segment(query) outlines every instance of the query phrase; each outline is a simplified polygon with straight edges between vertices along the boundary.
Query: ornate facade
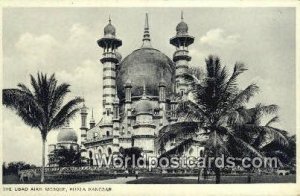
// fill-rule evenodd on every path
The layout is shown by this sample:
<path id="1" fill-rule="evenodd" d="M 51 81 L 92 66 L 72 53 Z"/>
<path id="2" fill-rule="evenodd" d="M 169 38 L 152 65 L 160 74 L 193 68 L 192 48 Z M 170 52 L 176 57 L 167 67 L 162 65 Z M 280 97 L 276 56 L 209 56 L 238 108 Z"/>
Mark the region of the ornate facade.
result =
<path id="1" fill-rule="evenodd" d="M 188 34 L 188 26 L 184 21 L 181 15 L 181 22 L 177 25 L 175 36 L 170 39 L 170 44 L 176 48 L 172 60 L 163 53 L 152 47 L 148 19 L 148 15 L 146 14 L 144 30 L 141 47 L 135 50 L 123 59 L 117 49 L 122 46 L 122 40 L 117 38 L 116 29 L 109 19 L 109 24 L 104 27 L 104 36 L 97 41 L 98 45 L 103 51 L 103 55 L 100 60 L 102 64 L 103 74 L 103 84 L 102 88 L 103 96 L 103 111 L 102 118 L 97 124 L 92 116 L 89 127 L 87 123 L 87 117 L 88 111 L 85 105 L 81 108 L 81 147 L 85 152 L 84 156 L 90 160 L 90 164 L 96 164 L 95 158 L 95 154 L 103 155 L 101 154 L 111 155 L 119 153 L 120 148 L 140 147 L 145 155 L 152 156 L 160 156 L 163 152 L 156 146 L 156 140 L 160 132 L 161 128 L 178 121 L 176 114 L 176 105 L 179 99 L 183 99 L 187 98 L 187 92 L 190 87 L 190 82 L 183 77 L 188 73 L 190 57 L 188 47 L 193 44 L 195 38 Z M 194 144 L 182 150 L 192 156 L 199 156 L 204 149 L 200 142 L 195 138 Z M 164 152 L 173 150 L 175 141 L 171 141 L 165 145 Z"/>

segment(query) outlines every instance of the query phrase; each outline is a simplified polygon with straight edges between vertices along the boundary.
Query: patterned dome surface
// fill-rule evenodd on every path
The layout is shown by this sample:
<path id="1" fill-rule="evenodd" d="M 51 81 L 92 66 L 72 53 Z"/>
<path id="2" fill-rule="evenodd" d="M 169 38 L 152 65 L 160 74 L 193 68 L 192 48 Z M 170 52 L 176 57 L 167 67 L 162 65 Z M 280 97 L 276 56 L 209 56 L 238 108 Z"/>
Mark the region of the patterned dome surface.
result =
<path id="1" fill-rule="evenodd" d="M 123 60 L 118 67 L 117 80 L 118 95 L 120 99 L 123 99 L 125 96 L 124 86 L 128 80 L 130 81 L 132 86 L 132 96 L 141 96 L 143 93 L 143 87 L 145 83 L 145 86 L 147 96 L 159 96 L 159 82 L 163 79 L 166 83 L 166 94 L 169 95 L 172 91 L 172 85 L 175 80 L 175 67 L 172 61 L 164 54 L 157 49 L 149 48 L 141 48 L 134 51 Z"/>

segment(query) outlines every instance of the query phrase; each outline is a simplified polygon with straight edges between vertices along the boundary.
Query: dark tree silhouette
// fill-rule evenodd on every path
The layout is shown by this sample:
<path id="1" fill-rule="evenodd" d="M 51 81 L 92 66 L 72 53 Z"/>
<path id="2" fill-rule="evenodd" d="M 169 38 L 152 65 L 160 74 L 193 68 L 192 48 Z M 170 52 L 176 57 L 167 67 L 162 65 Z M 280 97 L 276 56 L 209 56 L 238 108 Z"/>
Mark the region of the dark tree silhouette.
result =
<path id="1" fill-rule="evenodd" d="M 30 127 L 39 129 L 41 134 L 42 140 L 42 163 L 41 182 L 44 183 L 45 163 L 45 146 L 48 133 L 52 130 L 61 128 L 67 120 L 73 117 L 80 110 L 79 105 L 84 100 L 80 98 L 75 98 L 70 100 L 65 104 L 63 104 L 65 96 L 70 92 L 70 85 L 65 83 L 59 84 L 57 80 L 56 81 L 54 73 L 49 78 L 46 74 L 38 73 L 36 79 L 30 74 L 32 90 L 22 83 L 18 84 L 19 88 L 15 89 L 3 89 L 3 104 L 8 107 L 15 111 L 19 117 L 21 117 L 25 124 L 29 125 Z"/>

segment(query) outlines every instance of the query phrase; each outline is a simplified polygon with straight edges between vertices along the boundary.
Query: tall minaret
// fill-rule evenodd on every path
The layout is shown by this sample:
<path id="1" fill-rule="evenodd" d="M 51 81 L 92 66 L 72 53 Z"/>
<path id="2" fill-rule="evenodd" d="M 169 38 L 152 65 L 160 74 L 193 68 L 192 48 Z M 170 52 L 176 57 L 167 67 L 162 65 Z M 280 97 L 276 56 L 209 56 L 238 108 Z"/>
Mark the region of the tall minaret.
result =
<path id="1" fill-rule="evenodd" d="M 194 37 L 188 35 L 188 26 L 183 20 L 183 12 L 181 12 L 181 22 L 177 25 L 176 30 L 177 34 L 173 37 L 170 40 L 170 44 L 174 45 L 176 48 L 176 50 L 173 56 L 173 61 L 175 62 L 176 68 L 176 85 L 175 89 L 177 94 L 184 96 L 188 88 L 188 84 L 184 77 L 183 77 L 186 72 L 187 74 L 188 69 L 188 65 L 191 58 L 189 55 L 188 46 L 194 43 Z"/>
<path id="2" fill-rule="evenodd" d="M 85 142 L 86 140 L 87 133 L 88 129 L 87 124 L 87 116 L 88 114 L 87 109 L 88 109 L 85 105 L 85 103 L 83 103 L 83 106 L 80 111 L 81 117 L 81 128 L 80 126 L 81 134 L 81 143 Z"/>
<path id="3" fill-rule="evenodd" d="M 104 37 L 98 40 L 97 44 L 98 42 L 99 47 L 103 48 L 103 56 L 100 61 L 103 65 L 103 123 L 108 124 L 112 124 L 113 114 L 113 104 L 115 96 L 116 82 L 116 66 L 118 63 L 119 59 L 117 55 L 117 49 L 122 45 L 122 41 L 121 40 L 116 38 L 116 31 L 115 27 L 111 24 L 111 20 L 109 17 L 109 23 L 104 29 Z"/>

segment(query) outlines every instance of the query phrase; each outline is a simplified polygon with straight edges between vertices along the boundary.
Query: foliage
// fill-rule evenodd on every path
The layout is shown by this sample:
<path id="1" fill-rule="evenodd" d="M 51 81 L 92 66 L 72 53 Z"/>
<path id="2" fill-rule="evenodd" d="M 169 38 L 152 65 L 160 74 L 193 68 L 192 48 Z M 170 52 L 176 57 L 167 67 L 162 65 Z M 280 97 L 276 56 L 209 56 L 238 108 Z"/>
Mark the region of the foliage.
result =
<path id="1" fill-rule="evenodd" d="M 79 104 L 84 100 L 78 97 L 70 100 L 64 104 L 64 99 L 70 91 L 70 85 L 66 83 L 58 84 L 54 74 L 49 77 L 45 74 L 41 73 L 37 73 L 37 79 L 30 75 L 32 90 L 23 83 L 18 84 L 18 89 L 3 89 L 3 104 L 16 112 L 18 116 L 22 119 L 24 123 L 33 128 L 39 129 L 41 134 L 43 144 L 42 155 L 42 170 L 41 181 L 44 181 L 45 153 L 45 144 L 47 136 L 50 131 L 54 129 L 58 129 L 63 126 L 66 121 L 74 117 L 76 113 L 80 110 Z"/>
<path id="2" fill-rule="evenodd" d="M 16 174 L 18 174 L 18 171 L 21 170 L 36 168 L 36 166 L 32 164 L 26 163 L 22 161 L 18 161 L 20 162 L 11 162 L 7 164 L 4 162 L 3 161 L 2 167 L 3 175 Z"/>
<path id="3" fill-rule="evenodd" d="M 173 131 L 171 127 L 182 126 L 175 134 L 169 134 L 164 131 L 160 131 L 158 142 L 161 148 L 169 141 L 175 137 L 186 134 L 190 134 L 190 138 L 185 138 L 185 145 L 193 142 L 192 138 L 196 136 L 203 129 L 209 136 L 205 146 L 207 154 L 216 157 L 221 155 L 230 156 L 255 156 L 262 157 L 271 151 L 266 149 L 274 144 L 286 147 L 289 145 L 287 136 L 287 132 L 273 127 L 270 125 L 278 120 L 277 116 L 272 118 L 264 127 L 260 124 L 263 116 L 267 114 L 272 114 L 276 113 L 278 109 L 278 105 L 267 105 L 257 104 L 254 108 L 246 109 L 247 104 L 252 97 L 259 92 L 259 88 L 254 82 L 241 90 L 238 86 L 238 77 L 247 70 L 243 63 L 236 63 L 230 75 L 225 66 L 222 66 L 219 58 L 215 56 L 209 56 L 206 60 L 206 69 L 204 74 L 202 75 L 195 71 L 200 78 L 194 79 L 187 73 L 186 80 L 191 81 L 192 87 L 188 93 L 188 98 L 180 101 L 177 108 L 178 114 L 178 119 L 184 119 L 184 121 L 193 122 L 194 128 L 188 128 L 180 122 L 174 123 L 167 128 L 163 127 L 163 130 Z M 217 176 L 216 183 L 220 182 L 218 169 L 214 168 Z"/>
<path id="4" fill-rule="evenodd" d="M 53 158 L 58 166 L 62 167 L 67 166 L 78 166 L 82 165 L 81 162 L 82 159 L 80 151 L 78 151 L 72 148 L 68 149 L 64 147 L 60 147 L 60 148 L 54 150 L 53 154 Z"/>

